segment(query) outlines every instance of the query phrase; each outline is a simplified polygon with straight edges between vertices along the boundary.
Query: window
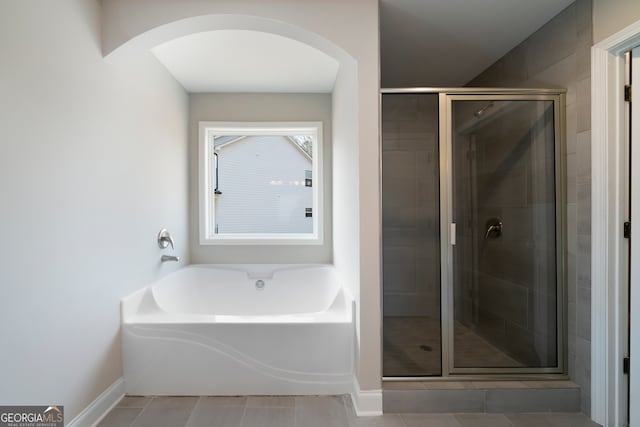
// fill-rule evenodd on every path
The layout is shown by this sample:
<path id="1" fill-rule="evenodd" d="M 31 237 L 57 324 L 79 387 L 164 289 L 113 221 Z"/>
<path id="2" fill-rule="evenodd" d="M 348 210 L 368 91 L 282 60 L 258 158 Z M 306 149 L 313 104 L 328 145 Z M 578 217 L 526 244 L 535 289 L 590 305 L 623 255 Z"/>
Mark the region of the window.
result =
<path id="1" fill-rule="evenodd" d="M 200 243 L 205 244 L 322 244 L 322 122 L 200 122 L 199 164 L 200 168 Z"/>

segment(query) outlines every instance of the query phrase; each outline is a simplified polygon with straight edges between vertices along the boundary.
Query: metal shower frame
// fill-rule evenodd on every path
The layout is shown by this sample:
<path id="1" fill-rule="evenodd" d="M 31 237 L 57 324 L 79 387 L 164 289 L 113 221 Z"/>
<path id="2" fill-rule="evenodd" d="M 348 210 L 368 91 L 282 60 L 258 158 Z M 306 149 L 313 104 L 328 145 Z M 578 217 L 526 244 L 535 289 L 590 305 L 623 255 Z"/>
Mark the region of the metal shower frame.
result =
<path id="1" fill-rule="evenodd" d="M 502 88 L 442 88 L 420 87 L 418 88 L 384 88 L 380 90 L 379 109 L 379 119 L 382 124 L 382 102 L 385 94 L 434 94 L 439 96 L 439 118 L 440 234 L 441 341 L 441 376 L 383 377 L 383 381 L 436 381 L 478 379 L 491 380 L 538 379 L 568 379 L 567 316 L 567 263 L 566 249 L 567 245 L 566 220 L 566 161 L 565 124 L 566 90 L 558 89 Z M 488 101 L 511 100 L 539 100 L 554 101 L 555 185 L 556 221 L 557 345 L 557 367 L 544 368 L 455 368 L 453 364 L 453 329 L 454 321 L 453 298 L 453 248 L 451 243 L 450 226 L 453 217 L 452 206 L 452 104 L 454 100 L 479 100 Z M 382 215 L 382 132 L 380 132 L 379 144 L 380 174 L 380 199 L 379 214 Z M 381 291 L 381 308 L 384 303 L 384 293 Z M 384 268 L 381 258 L 381 270 Z M 380 333 L 382 338 L 383 331 L 381 327 Z"/>

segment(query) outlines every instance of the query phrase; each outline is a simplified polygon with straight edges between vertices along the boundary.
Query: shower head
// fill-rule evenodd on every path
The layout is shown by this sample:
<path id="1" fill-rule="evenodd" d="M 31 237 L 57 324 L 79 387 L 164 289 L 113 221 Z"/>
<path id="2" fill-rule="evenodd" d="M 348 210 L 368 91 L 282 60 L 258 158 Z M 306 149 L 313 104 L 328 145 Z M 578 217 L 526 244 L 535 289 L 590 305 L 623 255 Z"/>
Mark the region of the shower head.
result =
<path id="1" fill-rule="evenodd" d="M 491 108 L 494 104 L 493 100 L 492 102 L 490 102 L 482 108 L 478 110 L 474 113 L 474 116 L 478 119 L 484 114 L 487 109 Z"/>

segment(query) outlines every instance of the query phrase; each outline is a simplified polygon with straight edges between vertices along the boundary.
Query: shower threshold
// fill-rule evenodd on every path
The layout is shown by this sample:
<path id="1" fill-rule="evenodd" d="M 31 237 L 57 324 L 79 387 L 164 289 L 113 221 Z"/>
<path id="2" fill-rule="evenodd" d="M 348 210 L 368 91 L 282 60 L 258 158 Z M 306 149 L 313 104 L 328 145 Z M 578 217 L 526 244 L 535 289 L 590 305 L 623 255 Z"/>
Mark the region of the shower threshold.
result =
<path id="1" fill-rule="evenodd" d="M 457 379 L 453 381 L 393 381 L 385 380 L 383 384 L 383 412 L 388 413 L 451 413 L 472 412 L 476 413 L 557 412 L 579 412 L 581 408 L 581 391 L 578 385 L 568 380 L 517 380 L 499 381 L 484 380 L 466 381 Z"/>

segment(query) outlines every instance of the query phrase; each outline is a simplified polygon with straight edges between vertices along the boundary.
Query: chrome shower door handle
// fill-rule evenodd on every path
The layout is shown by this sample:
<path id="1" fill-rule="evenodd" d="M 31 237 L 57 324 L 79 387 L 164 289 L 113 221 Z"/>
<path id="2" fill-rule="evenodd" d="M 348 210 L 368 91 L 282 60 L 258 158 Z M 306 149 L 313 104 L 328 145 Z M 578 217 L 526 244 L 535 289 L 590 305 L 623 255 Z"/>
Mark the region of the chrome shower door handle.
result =
<path id="1" fill-rule="evenodd" d="M 492 218 L 487 221 L 486 226 L 487 228 L 485 236 L 485 240 L 489 239 L 492 235 L 496 238 L 501 236 L 502 232 L 503 225 L 501 221 L 497 218 Z"/>

